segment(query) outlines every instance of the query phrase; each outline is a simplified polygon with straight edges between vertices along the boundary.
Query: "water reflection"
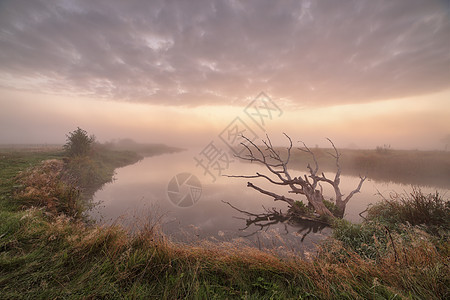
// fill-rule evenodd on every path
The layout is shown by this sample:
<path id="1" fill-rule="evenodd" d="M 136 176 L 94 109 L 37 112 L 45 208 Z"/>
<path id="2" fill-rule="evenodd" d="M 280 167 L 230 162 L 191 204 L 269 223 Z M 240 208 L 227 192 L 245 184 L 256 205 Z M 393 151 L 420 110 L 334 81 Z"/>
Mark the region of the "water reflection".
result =
<path id="1" fill-rule="evenodd" d="M 246 218 L 239 217 L 235 217 L 236 219 L 240 219 L 245 221 L 246 226 L 239 231 L 245 231 L 252 226 L 257 227 L 257 229 L 251 233 L 243 236 L 245 237 L 249 237 L 254 235 L 261 231 L 267 231 L 272 225 L 282 224 L 284 227 L 285 234 L 289 234 L 290 228 L 295 228 L 297 234 L 302 236 L 300 241 L 303 242 L 306 236 L 312 232 L 315 233 L 321 232 L 325 228 L 330 226 L 323 222 L 316 220 L 312 220 L 295 218 L 279 210 L 273 209 L 265 209 L 265 212 L 261 213 L 254 213 L 242 210 L 234 206 L 230 203 L 226 201 L 221 201 L 235 210 L 240 213 L 247 216 Z"/>
<path id="2" fill-rule="evenodd" d="M 94 195 L 94 202 L 101 203 L 90 211 L 89 215 L 99 223 L 108 224 L 118 222 L 129 228 L 137 228 L 139 223 L 154 222 L 155 218 L 162 221 L 162 231 L 176 241 L 189 242 L 204 239 L 216 241 L 234 241 L 244 239 L 253 246 L 274 248 L 281 247 L 292 249 L 310 249 L 330 234 L 331 229 L 307 223 L 296 224 L 291 220 L 281 220 L 264 227 L 262 220 L 247 223 L 248 215 L 237 215 L 237 211 L 221 201 L 228 202 L 241 210 L 258 215 L 266 213 L 265 207 L 271 211 L 286 212 L 288 208 L 285 203 L 277 202 L 246 187 L 246 180 L 222 177 L 213 183 L 209 177 L 204 175 L 201 169 L 196 168 L 193 158 L 199 149 L 194 150 L 145 158 L 138 163 L 118 169 L 114 182 L 106 185 Z M 195 205 L 188 207 L 178 207 L 169 200 L 167 192 L 168 183 L 175 175 L 184 172 L 188 172 L 198 177 L 202 184 L 202 196 Z M 347 206 L 346 219 L 356 222 L 361 220 L 359 213 L 367 208 L 368 204 L 382 200 L 377 195 L 378 191 L 386 195 L 391 191 L 402 192 L 411 188 L 403 185 L 366 181 L 362 188 L 362 192 L 354 196 Z M 243 164 L 236 161 L 230 165 L 229 174 L 253 174 L 257 171 L 261 171 L 261 166 L 254 164 Z M 341 176 L 341 186 L 343 193 L 351 191 L 359 179 L 358 177 Z M 281 185 L 269 188 L 278 193 L 286 192 Z M 333 196 L 333 191 L 324 189 L 325 196 Z M 425 193 L 436 191 L 432 188 L 422 188 Z M 268 184 L 264 181 L 254 182 L 263 186 Z M 246 218 L 236 220 L 236 216 Z M 445 190 L 440 193 L 445 195 Z M 260 230 L 262 225 L 264 230 Z"/>

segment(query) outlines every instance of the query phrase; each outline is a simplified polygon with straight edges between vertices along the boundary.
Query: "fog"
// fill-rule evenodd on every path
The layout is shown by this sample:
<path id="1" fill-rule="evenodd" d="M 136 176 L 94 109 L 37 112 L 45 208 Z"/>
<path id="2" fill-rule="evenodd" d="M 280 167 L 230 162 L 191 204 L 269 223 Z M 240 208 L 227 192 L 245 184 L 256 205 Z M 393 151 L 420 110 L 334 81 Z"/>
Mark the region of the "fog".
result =
<path id="1" fill-rule="evenodd" d="M 56 3 L 52 1 L 2 1 L 0 5 L 0 144 L 64 144 L 66 134 L 78 126 L 93 134 L 102 142 L 125 137 L 141 142 L 162 143 L 183 147 L 200 147 L 217 138 L 237 117 L 259 138 L 268 133 L 276 144 L 284 144 L 283 132 L 310 145 L 326 146 L 326 137 L 331 138 L 340 148 L 373 148 L 387 144 L 396 149 L 444 149 L 450 130 L 450 22 L 448 1 L 284 1 L 280 3 L 269 1 L 192 1 L 188 2 L 142 1 L 110 1 L 83 2 L 67 0 Z M 246 111 L 262 91 L 277 108 L 261 127 Z"/>
<path id="2" fill-rule="evenodd" d="M 97 141 L 104 142 L 125 137 L 147 143 L 162 143 L 182 147 L 196 147 L 204 145 L 217 138 L 224 129 L 237 117 L 241 118 L 260 139 L 268 133 L 276 145 L 285 145 L 286 141 L 282 135 L 283 131 L 288 134 L 295 140 L 301 140 L 311 145 L 327 146 L 326 137 L 332 138 L 340 148 L 372 149 L 378 146 L 389 145 L 395 149 L 444 149 L 446 144 L 444 140 L 450 129 L 448 119 L 450 115 L 449 92 L 410 98 L 382 101 L 371 103 L 287 110 L 267 121 L 264 129 L 259 128 L 244 112 L 245 106 L 202 106 L 193 108 L 164 106 L 101 100 L 84 99 L 49 95 L 34 95 L 30 93 L 4 91 L 7 101 L 3 102 L 0 114 L 0 144 L 61 144 L 65 142 L 65 134 L 73 130 L 78 126 L 97 136 Z"/>

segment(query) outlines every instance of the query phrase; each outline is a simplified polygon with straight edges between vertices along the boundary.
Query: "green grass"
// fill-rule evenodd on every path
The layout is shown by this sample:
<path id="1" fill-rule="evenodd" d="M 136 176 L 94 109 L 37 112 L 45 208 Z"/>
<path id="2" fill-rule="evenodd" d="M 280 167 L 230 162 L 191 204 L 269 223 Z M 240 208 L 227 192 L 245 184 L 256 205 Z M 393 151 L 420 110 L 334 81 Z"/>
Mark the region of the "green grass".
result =
<path id="1" fill-rule="evenodd" d="M 29 298 L 37 299 L 94 298 L 119 299 L 127 298 L 176 299 L 394 299 L 445 299 L 449 297 L 449 278 L 448 255 L 436 246 L 434 238 L 417 227 L 398 226 L 399 230 L 386 232 L 384 223 L 377 223 L 375 219 L 366 224 L 354 225 L 344 222 L 336 225 L 336 239 L 330 239 L 319 248 L 318 254 L 306 260 L 294 254 L 285 256 L 243 247 L 232 243 L 187 245 L 172 243 L 161 235 L 157 224 L 148 223 L 143 229 L 132 236 L 119 227 L 103 227 L 91 226 L 65 215 L 50 218 L 45 207 L 22 207 L 16 204 L 12 191 L 15 184 L 11 179 L 20 171 L 45 159 L 62 157 L 61 153 L 34 154 L 22 157 L 10 157 L 2 161 L 1 177 L 2 183 L 0 217 L 0 299 Z"/>

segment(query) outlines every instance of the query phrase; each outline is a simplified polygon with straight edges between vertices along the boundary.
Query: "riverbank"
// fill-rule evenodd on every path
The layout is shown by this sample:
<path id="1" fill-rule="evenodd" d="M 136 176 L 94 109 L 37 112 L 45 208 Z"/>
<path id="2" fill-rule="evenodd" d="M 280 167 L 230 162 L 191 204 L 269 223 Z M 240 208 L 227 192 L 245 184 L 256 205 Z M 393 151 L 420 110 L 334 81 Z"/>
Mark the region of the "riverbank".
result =
<path id="1" fill-rule="evenodd" d="M 370 179 L 387 182 L 392 182 L 402 184 L 427 186 L 450 189 L 450 151 L 444 151 L 397 150 L 386 148 L 378 148 L 374 150 L 366 150 L 338 149 L 341 154 L 340 161 L 342 174 L 353 176 L 365 175 Z M 322 172 L 336 172 L 336 167 L 335 159 L 328 153 L 334 153 L 334 149 L 312 148 Z M 290 167 L 294 169 L 304 170 L 309 163 L 313 164 L 310 154 L 294 149 L 291 154 Z M 284 148 L 278 148 L 279 151 L 285 152 Z"/>
<path id="2" fill-rule="evenodd" d="M 138 233 L 132 236 L 117 226 L 106 227 L 88 226 L 70 213 L 56 214 L 47 206 L 38 201 L 31 205 L 18 204 L 16 175 L 27 168 L 38 165 L 44 160 L 62 160 L 65 156 L 60 152 L 35 152 L 31 153 L 0 154 L 0 296 L 7 298 L 158 298 L 173 299 L 184 298 L 289 299 L 374 299 L 378 298 L 443 299 L 449 296 L 448 240 L 445 235 L 433 235 L 422 228 L 407 226 L 407 221 L 391 224 L 388 217 L 391 205 L 383 204 L 386 209 L 372 215 L 370 220 L 360 225 L 353 225 L 343 221 L 336 225 L 336 236 L 319 247 L 318 253 L 306 260 L 290 253 L 282 257 L 274 253 L 261 251 L 231 243 L 213 244 L 205 242 L 194 246 L 173 243 L 161 234 L 158 225 L 149 223 Z M 119 154 L 104 160 L 119 166 L 127 163 Z"/>

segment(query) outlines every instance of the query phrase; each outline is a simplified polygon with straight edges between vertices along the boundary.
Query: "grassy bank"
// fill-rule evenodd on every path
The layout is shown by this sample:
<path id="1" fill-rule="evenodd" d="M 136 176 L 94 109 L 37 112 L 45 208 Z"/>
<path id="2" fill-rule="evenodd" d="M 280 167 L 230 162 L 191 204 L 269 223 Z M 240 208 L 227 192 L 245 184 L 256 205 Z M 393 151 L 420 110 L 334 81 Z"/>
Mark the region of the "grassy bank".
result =
<path id="1" fill-rule="evenodd" d="M 62 213 L 74 217 L 80 217 L 82 213 L 89 205 L 93 193 L 106 183 L 113 179 L 115 169 L 140 161 L 143 157 L 131 151 L 116 151 L 108 149 L 101 145 L 96 145 L 89 155 L 68 157 L 63 151 L 43 152 L 31 152 L 26 149 L 20 152 L 12 151 L 1 153 L 3 170 L 2 183 L 5 193 L 15 200 L 10 202 L 20 207 L 27 208 L 32 206 L 37 207 L 44 207 L 48 213 L 55 215 Z"/>
<path id="2" fill-rule="evenodd" d="M 445 236 L 428 232 L 424 224 L 420 228 L 407 225 L 409 218 L 401 219 L 393 224 L 389 223 L 389 212 L 397 214 L 401 207 L 377 213 L 376 209 L 370 212 L 368 221 L 360 225 L 354 225 L 343 221 L 336 224 L 335 237 L 320 247 L 318 254 L 308 259 L 303 259 L 293 254 L 281 257 L 273 253 L 264 252 L 230 243 L 220 244 L 181 245 L 172 243 L 160 234 L 157 224 L 148 223 L 139 233 L 131 236 L 119 227 L 89 227 L 69 214 L 49 215 L 47 205 L 17 205 L 16 183 L 13 179 L 18 172 L 45 159 L 62 158 L 62 154 L 57 152 L 3 157 L 1 161 L 0 260 L 0 297 L 5 299 L 18 298 L 111 298 L 220 299 L 224 298 L 235 299 L 444 299 L 449 297 L 448 241 Z M 437 211 L 444 211 L 448 202 L 443 201 L 444 207 L 437 205 Z"/>
<path id="3" fill-rule="evenodd" d="M 61 150 L 43 151 L 39 149 L 36 151 L 20 150 L 22 149 L 5 148 L 0 151 L 0 202 L 2 209 L 14 210 L 19 208 L 20 204 L 13 200 L 12 202 L 14 186 L 14 178 L 19 172 L 36 165 L 45 160 L 52 159 L 63 159 L 64 154 Z"/>
<path id="4" fill-rule="evenodd" d="M 107 148 L 118 151 L 132 151 L 144 156 L 151 156 L 169 153 L 179 152 L 184 150 L 184 149 L 163 144 L 154 144 L 138 143 L 130 139 L 121 139 L 116 141 L 107 143 L 105 145 Z"/>

